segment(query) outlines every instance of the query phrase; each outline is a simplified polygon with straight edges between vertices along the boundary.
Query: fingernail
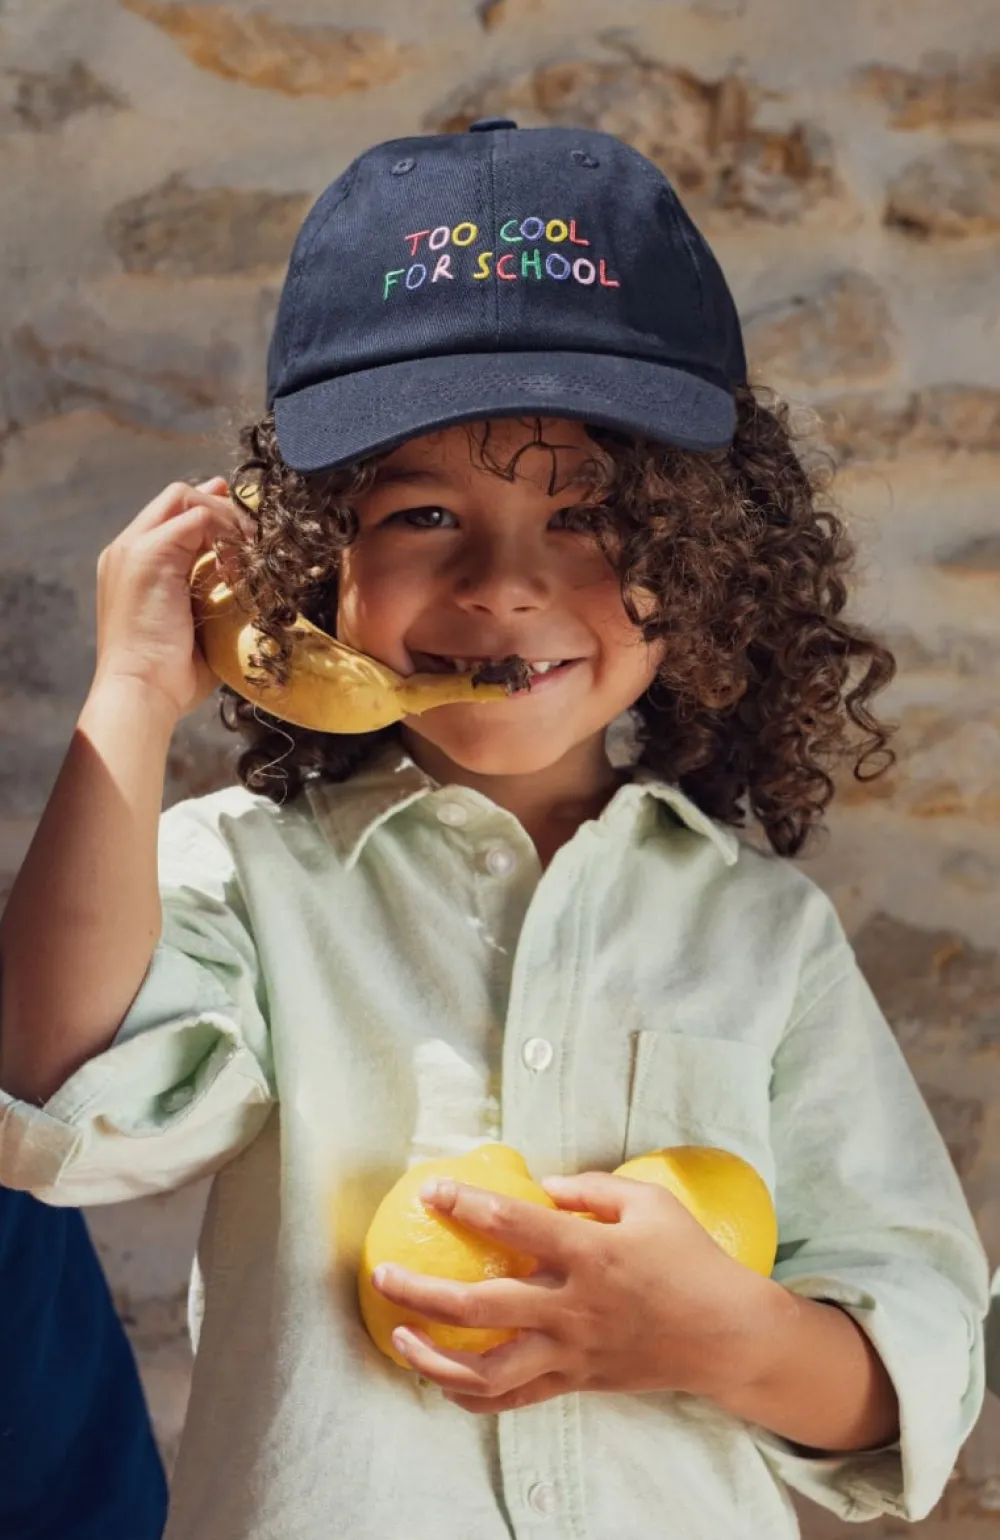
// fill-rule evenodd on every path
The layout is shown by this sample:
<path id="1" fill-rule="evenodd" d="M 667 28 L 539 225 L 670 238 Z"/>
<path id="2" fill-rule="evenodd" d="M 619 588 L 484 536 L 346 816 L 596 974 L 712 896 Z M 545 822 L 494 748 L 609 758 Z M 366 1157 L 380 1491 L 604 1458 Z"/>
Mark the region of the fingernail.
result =
<path id="1" fill-rule="evenodd" d="M 375 1268 L 372 1274 L 372 1283 L 377 1288 L 381 1287 L 391 1279 L 391 1270 L 389 1265 L 385 1264 L 381 1264 Z"/>
<path id="2" fill-rule="evenodd" d="M 429 1182 L 422 1187 L 420 1194 L 421 1199 L 425 1202 L 448 1202 L 453 1200 L 456 1194 L 456 1185 L 453 1181 L 439 1179 Z"/>
<path id="3" fill-rule="evenodd" d="M 397 1351 L 405 1356 L 413 1344 L 415 1340 L 409 1331 L 404 1327 L 397 1327 L 392 1334 L 392 1342 Z"/>
<path id="4" fill-rule="evenodd" d="M 198 484 L 196 489 L 207 491 L 219 481 L 225 481 L 226 478 L 219 476 L 213 476 Z"/>

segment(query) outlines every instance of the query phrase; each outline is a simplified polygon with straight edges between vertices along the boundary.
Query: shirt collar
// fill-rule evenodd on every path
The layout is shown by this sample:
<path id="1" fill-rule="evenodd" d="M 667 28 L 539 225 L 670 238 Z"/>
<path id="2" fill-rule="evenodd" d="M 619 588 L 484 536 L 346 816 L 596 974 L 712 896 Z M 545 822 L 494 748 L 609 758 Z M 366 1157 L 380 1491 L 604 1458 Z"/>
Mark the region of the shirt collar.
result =
<path id="1" fill-rule="evenodd" d="M 387 820 L 430 795 L 454 796 L 454 788 L 442 786 L 417 766 L 399 742 L 391 742 L 378 751 L 369 762 L 344 782 L 314 781 L 307 784 L 307 794 L 317 822 L 341 862 L 352 867 L 359 858 L 369 837 Z M 727 865 L 736 864 L 740 842 L 732 830 L 709 817 L 680 788 L 641 766 L 633 772 L 631 780 L 617 791 L 600 818 L 602 823 L 623 828 L 634 827 L 650 798 L 667 807 L 686 828 L 711 840 Z"/>

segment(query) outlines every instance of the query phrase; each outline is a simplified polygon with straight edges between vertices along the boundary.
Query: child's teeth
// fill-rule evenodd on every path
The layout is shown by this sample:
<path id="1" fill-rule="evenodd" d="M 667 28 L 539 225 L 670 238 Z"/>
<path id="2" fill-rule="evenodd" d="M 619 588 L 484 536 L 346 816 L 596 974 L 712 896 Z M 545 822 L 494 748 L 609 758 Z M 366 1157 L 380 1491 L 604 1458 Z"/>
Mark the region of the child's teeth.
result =
<path id="1" fill-rule="evenodd" d="M 445 661 L 451 666 L 454 671 L 465 674 L 478 665 L 469 660 L 455 657 L 447 657 Z M 553 660 L 534 663 L 529 665 L 533 673 L 544 674 L 557 667 L 561 666 L 561 660 Z M 501 662 L 502 658 L 488 661 Z"/>

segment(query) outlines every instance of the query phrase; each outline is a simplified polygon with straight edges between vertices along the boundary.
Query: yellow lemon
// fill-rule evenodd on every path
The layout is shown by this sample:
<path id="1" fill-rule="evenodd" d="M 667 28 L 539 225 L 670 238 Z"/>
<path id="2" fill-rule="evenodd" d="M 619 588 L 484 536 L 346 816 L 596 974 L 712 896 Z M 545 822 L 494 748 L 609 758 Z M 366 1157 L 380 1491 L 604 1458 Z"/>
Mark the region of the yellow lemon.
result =
<path id="1" fill-rule="evenodd" d="M 391 1334 L 399 1324 L 418 1326 L 439 1346 L 447 1350 L 484 1352 L 511 1339 L 516 1333 L 508 1330 L 465 1328 L 433 1322 L 384 1298 L 372 1285 L 371 1274 L 381 1263 L 393 1263 L 422 1274 L 462 1282 L 476 1282 L 499 1277 L 526 1277 L 536 1270 L 536 1260 L 508 1249 L 425 1207 L 419 1193 L 430 1180 L 447 1178 L 552 1209 L 557 1206 L 541 1186 L 534 1181 L 521 1154 L 506 1146 L 488 1143 L 463 1156 L 426 1161 L 410 1168 L 387 1194 L 374 1215 L 364 1243 L 358 1277 L 360 1312 L 375 1346 L 403 1368 L 411 1368 L 392 1347 Z"/>
<path id="2" fill-rule="evenodd" d="M 724 1251 L 744 1265 L 765 1276 L 771 1275 L 777 1250 L 778 1232 L 776 1216 L 767 1186 L 755 1169 L 739 1156 L 717 1147 L 679 1146 L 655 1151 L 629 1160 L 617 1169 L 614 1175 L 664 1186 L 685 1206 Z"/>

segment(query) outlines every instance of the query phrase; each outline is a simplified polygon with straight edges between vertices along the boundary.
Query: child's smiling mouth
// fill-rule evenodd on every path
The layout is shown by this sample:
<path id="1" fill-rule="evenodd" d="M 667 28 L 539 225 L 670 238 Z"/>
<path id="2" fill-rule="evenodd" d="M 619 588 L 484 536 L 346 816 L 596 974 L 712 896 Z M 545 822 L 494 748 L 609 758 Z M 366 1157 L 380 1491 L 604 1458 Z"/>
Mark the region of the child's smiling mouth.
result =
<path id="1" fill-rule="evenodd" d="M 527 688 L 532 694 L 543 685 L 562 677 L 582 659 L 576 658 L 539 658 L 531 659 L 509 654 L 496 657 L 488 655 L 449 655 L 411 650 L 410 655 L 418 671 L 433 673 L 459 673 L 478 672 L 484 675 L 503 670 L 506 664 L 516 669 L 521 666 L 528 674 Z"/>

